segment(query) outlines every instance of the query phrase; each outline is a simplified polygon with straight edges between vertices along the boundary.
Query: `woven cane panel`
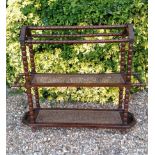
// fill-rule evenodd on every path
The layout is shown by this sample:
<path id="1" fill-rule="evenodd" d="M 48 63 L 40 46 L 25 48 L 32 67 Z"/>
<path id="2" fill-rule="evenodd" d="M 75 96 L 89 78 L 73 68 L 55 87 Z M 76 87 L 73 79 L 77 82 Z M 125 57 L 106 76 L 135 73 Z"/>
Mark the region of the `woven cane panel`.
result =
<path id="1" fill-rule="evenodd" d="M 83 83 L 124 83 L 124 81 L 121 75 L 119 74 L 35 74 L 33 79 L 32 82 L 33 83 L 80 83 L 78 84 Z"/>
<path id="2" fill-rule="evenodd" d="M 36 122 L 41 123 L 45 122 L 48 123 L 80 123 L 97 124 L 120 124 L 122 123 L 120 115 L 121 114 L 117 111 L 104 111 L 86 110 L 40 110 L 40 111 L 37 117 Z"/>

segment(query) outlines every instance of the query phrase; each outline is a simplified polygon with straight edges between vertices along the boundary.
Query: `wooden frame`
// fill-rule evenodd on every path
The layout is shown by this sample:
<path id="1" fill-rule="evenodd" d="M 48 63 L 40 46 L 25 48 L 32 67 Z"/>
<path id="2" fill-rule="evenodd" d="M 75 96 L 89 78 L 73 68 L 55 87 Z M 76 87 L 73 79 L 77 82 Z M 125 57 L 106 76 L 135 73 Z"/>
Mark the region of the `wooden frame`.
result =
<path id="1" fill-rule="evenodd" d="M 134 116 L 128 110 L 130 90 L 132 86 L 143 86 L 143 84 L 139 77 L 136 73 L 132 73 L 131 69 L 132 67 L 132 57 L 134 37 L 133 26 L 132 24 L 126 24 L 122 25 L 111 25 L 89 26 L 23 26 L 21 29 L 20 40 L 24 70 L 24 73 L 19 75 L 25 78 L 25 82 L 23 86 L 25 87 L 28 99 L 29 111 L 24 115 L 23 119 L 23 123 L 30 125 L 33 129 L 39 127 L 82 127 L 109 128 L 126 129 L 132 127 L 136 122 Z M 119 43 L 120 45 L 121 58 L 120 63 L 120 73 L 100 74 L 58 74 L 46 73 L 42 74 L 40 73 L 36 73 L 35 66 L 33 48 L 33 44 L 91 44 L 94 43 Z M 65 87 L 63 86 L 71 87 L 119 87 L 119 102 L 118 109 L 95 109 L 92 113 L 92 109 L 84 109 L 80 112 L 79 109 L 44 109 L 40 107 L 39 100 L 38 87 Z M 40 30 L 46 30 L 50 31 L 59 30 L 84 30 L 87 29 L 98 29 L 111 30 L 116 29 L 121 32 L 116 33 L 112 32 L 108 33 L 79 34 L 33 34 L 33 31 Z M 84 123 L 80 116 L 83 115 L 83 110 L 85 112 L 84 119 L 86 115 L 99 122 L 99 114 L 98 116 L 99 111 L 102 111 L 103 116 L 100 123 L 95 123 L 94 121 L 87 123 L 88 117 Z M 111 36 L 114 39 L 96 39 L 82 40 L 72 39 L 72 37 L 76 38 L 85 37 L 92 38 L 97 36 L 107 37 Z M 48 122 L 44 121 L 45 117 L 47 117 L 47 111 L 52 115 L 55 111 L 59 111 L 60 115 L 59 117 L 52 116 L 56 119 L 50 122 L 50 117 L 47 118 Z M 69 112 L 73 119 L 71 123 L 66 119 L 63 120 L 61 117 L 64 113 L 67 117 Z M 31 72 L 28 68 L 28 64 L 26 46 L 29 48 Z M 32 89 L 34 89 L 35 95 L 36 108 L 34 108 L 34 104 L 32 98 Z M 134 76 L 140 82 L 136 83 L 131 83 L 131 76 Z M 16 82 L 16 86 L 22 86 L 18 84 L 20 78 L 18 78 Z M 113 121 L 117 115 L 118 119 L 115 123 Z M 126 45 L 128 45 L 128 52 L 126 52 L 125 48 Z M 125 57 L 126 53 L 127 53 L 127 62 L 125 62 Z M 108 117 L 103 119 L 105 112 Z M 41 118 L 42 121 L 38 122 L 38 117 Z M 40 39 L 45 38 L 44 40 L 36 40 L 36 38 Z M 127 70 L 125 69 L 124 65 L 127 65 Z M 122 94 L 124 90 L 125 94 Z M 60 38 L 62 40 L 57 40 Z M 109 123 L 106 122 L 109 120 Z M 68 112 L 65 110 L 69 110 Z M 73 113 L 77 113 L 76 115 Z M 56 121 L 60 120 L 60 122 Z M 112 123 L 110 123 L 110 119 Z"/>

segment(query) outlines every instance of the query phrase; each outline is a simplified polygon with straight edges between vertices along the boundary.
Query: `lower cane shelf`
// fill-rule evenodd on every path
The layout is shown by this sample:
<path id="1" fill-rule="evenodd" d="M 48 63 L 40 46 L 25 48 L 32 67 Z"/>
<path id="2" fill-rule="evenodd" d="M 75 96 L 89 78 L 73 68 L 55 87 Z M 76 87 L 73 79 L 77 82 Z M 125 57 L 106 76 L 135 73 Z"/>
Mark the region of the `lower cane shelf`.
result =
<path id="1" fill-rule="evenodd" d="M 35 124 L 30 122 L 30 117 L 29 112 L 25 113 L 22 122 L 33 127 L 74 127 L 101 128 L 112 128 L 123 129 L 127 129 L 135 125 L 136 121 L 132 113 L 128 112 L 128 119 L 127 124 L 123 124 L 123 111 L 115 109 L 67 109 L 55 108 L 49 109 L 42 108 L 38 109 L 34 109 L 35 120 Z"/>

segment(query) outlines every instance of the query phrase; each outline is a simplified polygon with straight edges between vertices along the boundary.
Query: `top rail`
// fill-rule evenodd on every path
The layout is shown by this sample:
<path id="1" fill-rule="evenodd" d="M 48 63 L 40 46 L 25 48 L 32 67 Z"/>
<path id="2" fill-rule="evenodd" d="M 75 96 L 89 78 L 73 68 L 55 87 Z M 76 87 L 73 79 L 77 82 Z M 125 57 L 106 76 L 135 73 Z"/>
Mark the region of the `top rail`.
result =
<path id="1" fill-rule="evenodd" d="M 32 34 L 32 37 L 47 37 L 51 38 L 66 37 L 92 37 L 107 36 L 121 36 L 124 34 L 122 33 L 106 33 L 108 34 L 104 33 L 97 33 L 95 34 L 66 34 L 62 35 L 58 34 L 59 35 L 51 34 Z"/>
<path id="2" fill-rule="evenodd" d="M 68 43 L 66 44 L 79 43 L 108 43 L 129 42 L 133 42 L 134 40 L 133 24 L 124 24 L 122 25 L 105 25 L 87 26 L 24 26 L 21 28 L 20 37 L 20 42 L 23 46 L 24 45 L 27 43 L 38 44 L 42 43 L 40 44 L 61 44 Z M 82 30 L 84 29 L 107 29 L 121 29 L 124 31 L 120 32 L 116 32 L 99 33 L 93 34 L 95 33 L 81 34 L 32 34 L 31 31 L 34 30 Z M 85 40 L 76 40 L 68 39 L 63 41 L 63 40 L 36 40 L 33 38 L 41 38 L 43 37 L 51 38 L 74 37 L 89 37 L 106 36 L 119 37 L 123 36 L 124 35 L 128 38 L 112 38 L 108 40 Z"/>
<path id="3" fill-rule="evenodd" d="M 127 24 L 123 24 L 125 25 L 104 25 L 90 26 L 37 26 L 39 27 L 33 26 L 29 26 L 27 27 L 31 30 L 68 30 L 73 29 L 71 30 L 76 29 L 112 29 L 123 28 L 127 28 Z"/>

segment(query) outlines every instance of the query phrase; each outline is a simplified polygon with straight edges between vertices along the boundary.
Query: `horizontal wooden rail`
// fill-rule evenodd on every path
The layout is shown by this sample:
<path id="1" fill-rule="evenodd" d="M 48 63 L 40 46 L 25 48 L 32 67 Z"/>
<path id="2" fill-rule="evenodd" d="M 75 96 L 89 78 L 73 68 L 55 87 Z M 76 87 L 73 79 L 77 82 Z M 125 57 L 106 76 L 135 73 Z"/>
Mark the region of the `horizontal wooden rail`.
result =
<path id="1" fill-rule="evenodd" d="M 123 24 L 125 25 L 106 25 L 92 26 L 36 26 L 38 27 L 32 26 L 28 26 L 28 29 L 33 30 L 64 30 L 69 29 L 67 30 L 74 29 L 112 29 L 123 28 L 127 28 L 127 24 Z"/>
<path id="2" fill-rule="evenodd" d="M 53 40 L 28 40 L 24 41 L 27 43 L 40 44 L 77 44 L 92 43 L 113 43 L 124 42 L 128 42 L 131 40 L 127 39 L 116 39 L 114 40 L 65 40 L 61 41 Z"/>
<path id="3" fill-rule="evenodd" d="M 104 33 L 99 33 L 97 34 L 66 34 L 62 35 L 56 34 L 32 34 L 32 37 L 46 37 L 50 38 L 61 37 L 91 37 L 106 36 L 121 36 L 124 34 L 122 33 L 106 33 L 108 34 Z"/>

